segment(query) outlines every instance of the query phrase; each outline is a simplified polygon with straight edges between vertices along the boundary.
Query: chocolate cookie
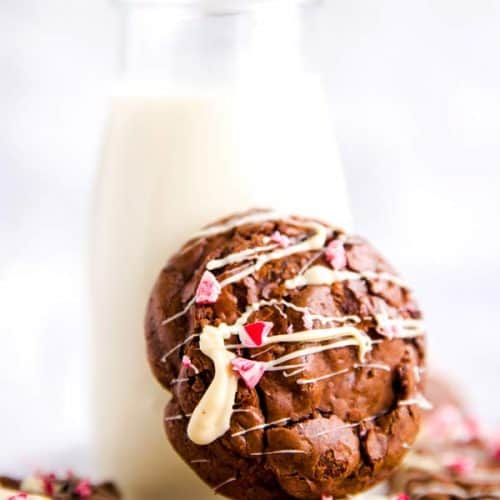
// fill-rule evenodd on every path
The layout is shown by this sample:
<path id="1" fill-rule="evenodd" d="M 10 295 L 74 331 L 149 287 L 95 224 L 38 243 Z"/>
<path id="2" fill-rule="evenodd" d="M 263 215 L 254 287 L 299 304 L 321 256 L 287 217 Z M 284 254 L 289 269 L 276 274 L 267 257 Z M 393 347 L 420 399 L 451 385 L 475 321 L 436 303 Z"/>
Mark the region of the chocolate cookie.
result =
<path id="1" fill-rule="evenodd" d="M 447 403 L 435 408 L 425 420 L 421 434 L 416 444 L 390 482 L 391 490 L 395 492 L 403 492 L 409 499 L 438 499 L 477 498 L 500 498 L 500 436 L 486 432 L 475 419 L 468 416 L 462 408 Z"/>
<path id="2" fill-rule="evenodd" d="M 319 499 L 322 495 L 339 497 L 361 491 L 386 478 L 400 462 L 418 432 L 421 406 L 425 406 L 421 373 L 425 358 L 424 334 L 420 312 L 411 291 L 382 256 L 365 240 L 318 221 L 266 211 L 256 211 L 228 218 L 196 234 L 163 268 L 151 294 L 146 320 L 146 337 L 149 360 L 155 377 L 173 395 L 164 412 L 167 433 L 172 445 L 194 471 L 219 493 L 235 499 Z"/>
<path id="3" fill-rule="evenodd" d="M 70 473 L 64 478 L 59 478 L 52 474 L 39 474 L 26 478 L 22 481 L 5 477 L 0 477 L 0 499 L 13 500 L 46 500 L 50 499 L 59 500 L 75 500 L 79 499 L 100 500 L 117 500 L 121 498 L 119 493 L 115 486 L 111 483 L 92 484 L 87 480 L 79 478 Z"/>

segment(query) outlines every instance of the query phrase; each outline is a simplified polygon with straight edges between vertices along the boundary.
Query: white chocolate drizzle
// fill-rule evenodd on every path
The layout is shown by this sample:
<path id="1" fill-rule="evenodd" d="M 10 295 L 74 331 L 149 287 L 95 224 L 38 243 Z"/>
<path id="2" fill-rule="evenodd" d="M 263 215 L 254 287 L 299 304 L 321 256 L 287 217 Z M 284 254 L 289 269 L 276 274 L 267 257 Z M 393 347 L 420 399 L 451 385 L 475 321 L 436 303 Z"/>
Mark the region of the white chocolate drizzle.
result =
<path id="1" fill-rule="evenodd" d="M 296 305 L 286 300 L 274 299 L 262 300 L 252 304 L 248 305 L 245 311 L 234 324 L 228 327 L 232 334 L 236 334 L 241 327 L 247 323 L 252 314 L 260 310 L 261 308 L 271 306 L 283 306 L 294 310 L 298 312 L 309 314 L 311 319 L 317 320 L 324 325 L 329 324 L 350 322 L 357 323 L 361 322 L 361 317 L 353 315 L 345 316 L 326 316 L 313 313 L 307 308 Z"/>
<path id="2" fill-rule="evenodd" d="M 302 369 L 308 366 L 304 363 L 297 363 L 299 364 L 294 364 L 281 366 L 275 367 L 270 367 L 265 371 L 286 371 L 286 370 L 295 368 L 296 369 Z"/>
<path id="3" fill-rule="evenodd" d="M 201 335 L 199 334 L 193 334 L 189 336 L 184 340 L 184 341 L 178 344 L 166 353 L 165 353 L 160 361 L 165 362 L 168 357 L 183 346 L 185 345 L 194 338 L 198 337 Z"/>
<path id="4" fill-rule="evenodd" d="M 267 363 L 267 367 L 272 367 L 299 357 L 302 357 L 323 352 L 328 350 L 341 348 L 344 347 L 355 346 L 359 347 L 359 355 L 361 360 L 364 359 L 364 346 L 361 346 L 359 340 L 355 339 L 344 339 L 346 340 L 341 340 L 328 344 L 301 349 L 275 359 Z"/>
<path id="5" fill-rule="evenodd" d="M 294 449 L 282 449 L 284 450 L 279 450 L 263 452 L 254 452 L 249 454 L 252 456 L 263 456 L 267 455 L 286 454 L 306 454 L 306 451 L 302 450 Z"/>
<path id="6" fill-rule="evenodd" d="M 229 255 L 223 258 L 218 259 L 214 259 L 208 262 L 205 269 L 211 270 L 215 270 L 226 266 L 231 264 L 238 263 L 257 258 L 256 254 L 273 250 L 278 247 L 277 243 L 272 245 L 267 245 L 248 249 L 238 252 Z"/>
<path id="7" fill-rule="evenodd" d="M 173 379 L 170 383 L 170 385 L 174 385 L 184 383 L 190 380 L 186 377 L 183 378 L 179 378 Z"/>
<path id="8" fill-rule="evenodd" d="M 277 245 L 270 245 L 242 251 L 231 254 L 222 259 L 213 259 L 207 263 L 206 268 L 214 270 L 234 263 L 243 262 L 251 258 L 255 258 L 255 263 L 249 266 L 245 266 L 239 271 L 232 274 L 220 283 L 221 288 L 236 282 L 257 271 L 270 261 L 280 259 L 297 253 L 322 249 L 325 245 L 328 234 L 331 229 L 321 224 L 314 222 L 308 222 L 299 220 L 287 219 L 290 224 L 314 230 L 315 234 L 309 238 L 286 248 L 282 248 L 266 253 L 267 249 L 275 249 Z M 277 212 L 261 212 L 255 214 L 233 219 L 225 224 L 210 227 L 197 233 L 194 238 L 210 236 L 228 231 L 243 224 L 284 219 L 284 215 Z M 185 315 L 195 303 L 194 296 L 181 311 L 165 319 L 161 325 L 165 325 Z M 264 253 L 259 254 L 262 250 Z"/>
<path id="9" fill-rule="evenodd" d="M 313 437 L 321 437 L 321 436 L 336 432 L 336 431 L 341 430 L 358 427 L 359 426 L 366 422 L 372 421 L 384 415 L 385 413 L 377 415 L 370 416 L 356 422 L 349 423 L 338 426 L 328 430 L 322 431 L 312 436 Z"/>
<path id="10" fill-rule="evenodd" d="M 258 352 L 251 355 L 250 356 L 251 359 L 254 359 L 263 355 L 268 352 L 272 349 L 273 349 L 273 345 L 269 345 L 266 349 L 263 350 Z"/>
<path id="11" fill-rule="evenodd" d="M 371 340 L 369 336 L 361 330 L 351 326 L 341 326 L 343 327 L 324 328 L 320 329 L 308 330 L 287 334 L 281 334 L 269 337 L 265 340 L 265 344 L 276 343 L 284 343 L 297 342 L 301 343 L 320 342 L 336 339 L 352 339 L 352 343 L 348 345 L 357 345 L 359 349 L 359 357 L 361 361 L 364 360 L 366 353 L 371 350 Z M 283 362 L 307 354 L 297 354 L 303 351 L 310 353 L 308 349 L 302 349 L 281 357 L 269 362 L 269 366 L 274 366 Z M 335 344 L 329 344 L 328 346 L 322 345 L 312 348 L 315 352 L 319 352 L 323 351 L 325 347 L 332 346 Z"/>
<path id="12" fill-rule="evenodd" d="M 405 282 L 398 277 L 384 272 L 379 273 L 372 271 L 368 271 L 356 272 L 344 270 L 335 270 L 322 265 L 315 265 L 302 274 L 298 274 L 296 277 L 286 281 L 285 285 L 288 289 L 292 289 L 309 285 L 331 285 L 338 282 L 361 280 L 378 280 L 390 282 L 403 288 L 409 289 Z"/>
<path id="13" fill-rule="evenodd" d="M 231 437 L 236 437 L 241 436 L 253 431 L 260 430 L 271 427 L 286 423 L 291 419 L 289 418 L 284 418 L 271 422 L 262 424 L 242 430 L 232 434 Z"/>
<path id="14" fill-rule="evenodd" d="M 200 350 L 213 361 L 215 371 L 213 380 L 195 409 L 188 424 L 187 432 L 189 437 L 195 444 L 202 445 L 208 444 L 224 434 L 229 427 L 237 389 L 238 379 L 231 367 L 231 360 L 236 356 L 227 350 L 224 344 L 225 335 L 219 328 L 209 325 L 204 328 L 200 338 Z"/>
<path id="15" fill-rule="evenodd" d="M 243 225 L 263 222 L 280 220 L 289 216 L 288 215 L 277 211 L 267 210 L 242 216 L 237 216 L 222 224 L 210 226 L 197 232 L 191 239 L 196 239 L 213 236 L 219 234 L 224 233 Z"/>
<path id="16" fill-rule="evenodd" d="M 162 320 L 162 325 L 165 325 L 185 315 L 189 310 L 195 302 L 195 297 L 193 297 L 186 305 L 182 310 L 167 318 L 163 321 Z"/>
<path id="17" fill-rule="evenodd" d="M 420 393 L 415 396 L 415 397 L 409 399 L 403 400 L 398 401 L 398 406 L 409 406 L 414 405 L 424 410 L 431 410 L 433 407 L 432 403 L 425 398 L 421 393 Z"/>
<path id="18" fill-rule="evenodd" d="M 217 491 L 226 485 L 237 480 L 237 478 L 235 477 L 233 477 L 226 480 L 220 484 L 214 487 L 213 489 L 215 492 Z"/>
<path id="19" fill-rule="evenodd" d="M 259 270 L 266 264 L 271 261 L 284 258 L 294 254 L 315 250 L 323 248 L 330 230 L 325 226 L 316 222 L 294 221 L 289 222 L 305 228 L 311 229 L 315 231 L 313 235 L 307 239 L 285 248 L 279 248 L 268 253 L 261 254 L 256 258 L 255 263 L 244 268 L 239 272 L 232 275 L 220 282 L 221 287 L 237 282 Z M 215 261 L 211 261 L 206 265 L 210 265 Z M 230 257 L 229 255 L 226 259 Z"/>
<path id="20" fill-rule="evenodd" d="M 287 378 L 298 375 L 298 374 L 303 372 L 306 370 L 306 366 L 299 368 L 291 372 L 283 372 L 283 376 L 286 378 Z"/>
<path id="21" fill-rule="evenodd" d="M 297 384 L 301 385 L 314 383 L 347 373 L 354 370 L 363 368 L 372 369 L 378 369 L 390 372 L 391 368 L 386 364 L 368 363 L 363 364 L 356 364 L 349 368 L 346 368 L 330 373 L 311 379 L 301 379 L 297 380 Z"/>
<path id="22" fill-rule="evenodd" d="M 393 337 L 400 338 L 411 338 L 423 335 L 424 333 L 423 322 L 420 320 L 405 318 L 389 318 L 386 312 L 380 314 L 376 314 L 374 317 L 377 325 L 385 328 L 392 326 L 400 327 L 402 331 Z"/>
<path id="23" fill-rule="evenodd" d="M 169 416 L 164 418 L 164 421 L 170 421 L 181 420 L 185 418 L 188 418 L 192 415 L 190 414 L 177 414 L 179 415 Z"/>
<path id="24" fill-rule="evenodd" d="M 223 323 L 217 327 L 210 325 L 204 327 L 200 336 L 200 350 L 213 361 L 215 369 L 214 378 L 194 412 L 188 426 L 188 437 L 197 444 L 208 444 L 222 435 L 230 426 L 230 421 L 237 390 L 237 377 L 231 366 L 231 361 L 235 356 L 224 344 L 224 340 L 231 336 L 232 328 Z M 319 342 L 339 338 L 336 342 L 297 350 L 266 363 L 266 369 L 273 368 L 296 358 L 332 349 L 350 346 L 358 346 L 360 360 L 363 361 L 365 355 L 371 348 L 371 338 L 362 331 L 351 326 L 312 330 L 268 337 L 265 343 L 290 342 Z"/>

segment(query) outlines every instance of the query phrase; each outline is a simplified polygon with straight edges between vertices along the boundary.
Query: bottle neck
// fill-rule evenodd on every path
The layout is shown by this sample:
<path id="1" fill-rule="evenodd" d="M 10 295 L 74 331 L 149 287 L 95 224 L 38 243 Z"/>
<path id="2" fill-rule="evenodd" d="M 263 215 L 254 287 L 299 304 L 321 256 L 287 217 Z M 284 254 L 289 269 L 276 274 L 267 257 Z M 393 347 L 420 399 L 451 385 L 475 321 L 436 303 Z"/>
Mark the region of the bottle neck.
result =
<path id="1" fill-rule="evenodd" d="M 239 80 L 255 80 L 290 81 L 305 72 L 304 58 L 305 18 L 310 10 L 318 7 L 318 2 L 308 5 L 296 0 L 269 0 L 259 1 L 245 0 L 225 2 L 206 0 L 201 3 L 193 4 L 166 2 L 155 3 L 139 2 L 129 3 L 123 6 L 123 73 L 126 79 L 159 81 L 170 85 L 187 87 L 212 86 L 219 87 L 233 84 Z"/>

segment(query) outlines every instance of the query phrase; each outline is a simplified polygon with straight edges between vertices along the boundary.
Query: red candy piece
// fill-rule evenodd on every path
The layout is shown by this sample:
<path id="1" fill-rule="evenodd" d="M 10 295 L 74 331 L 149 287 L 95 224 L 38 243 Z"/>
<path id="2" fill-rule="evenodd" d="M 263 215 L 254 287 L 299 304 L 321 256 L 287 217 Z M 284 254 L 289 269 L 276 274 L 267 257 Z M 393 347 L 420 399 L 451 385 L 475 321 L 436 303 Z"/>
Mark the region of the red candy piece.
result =
<path id="1" fill-rule="evenodd" d="M 339 240 L 332 240 L 328 245 L 325 251 L 325 256 L 331 267 L 335 270 L 339 270 L 345 268 L 347 264 L 347 259 L 345 250 L 343 242 Z"/>
<path id="2" fill-rule="evenodd" d="M 248 388 L 253 389 L 259 382 L 263 375 L 266 370 L 266 363 L 255 361 L 237 357 L 232 360 L 231 362 L 234 372 L 235 370 L 244 381 Z"/>
<path id="3" fill-rule="evenodd" d="M 246 347 L 259 347 L 263 345 L 274 325 L 271 322 L 259 321 L 243 326 L 238 333 L 241 343 Z"/>
<path id="4" fill-rule="evenodd" d="M 89 481 L 87 480 L 81 480 L 76 486 L 74 490 L 75 493 L 79 495 L 80 498 L 87 498 L 91 496 L 92 494 L 92 487 Z"/>
<path id="5" fill-rule="evenodd" d="M 44 494 L 52 496 L 54 493 L 54 484 L 56 480 L 56 478 L 55 474 L 43 474 L 39 476 L 42 481 L 43 485 L 43 492 Z"/>
<path id="6" fill-rule="evenodd" d="M 211 304 L 216 302 L 221 291 L 221 287 L 215 276 L 211 272 L 206 270 L 203 275 L 196 291 L 195 298 L 195 302 L 198 304 Z"/>
<path id="7" fill-rule="evenodd" d="M 287 248 L 290 244 L 290 238 L 287 236 L 283 234 L 278 231 L 275 231 L 272 235 L 270 240 L 276 243 L 283 248 Z"/>
<path id="8" fill-rule="evenodd" d="M 395 500 L 409 500 L 410 496 L 404 493 L 400 493 L 395 496 Z"/>

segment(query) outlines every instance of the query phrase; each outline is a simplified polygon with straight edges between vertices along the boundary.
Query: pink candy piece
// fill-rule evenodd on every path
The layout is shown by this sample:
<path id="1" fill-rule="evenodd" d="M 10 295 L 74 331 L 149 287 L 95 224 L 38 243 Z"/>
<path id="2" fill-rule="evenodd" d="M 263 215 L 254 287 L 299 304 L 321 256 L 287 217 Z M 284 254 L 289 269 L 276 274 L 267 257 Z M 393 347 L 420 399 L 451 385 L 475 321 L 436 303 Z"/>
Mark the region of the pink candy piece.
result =
<path id="1" fill-rule="evenodd" d="M 313 324 L 314 324 L 312 317 L 310 313 L 306 311 L 303 315 L 303 322 L 306 329 L 309 330 L 313 328 Z"/>
<path id="2" fill-rule="evenodd" d="M 182 358 L 182 365 L 187 368 L 189 368 L 193 366 L 193 365 L 190 359 L 187 355 L 184 355 Z"/>
<path id="3" fill-rule="evenodd" d="M 398 324 L 386 322 L 387 323 L 383 322 L 377 326 L 377 332 L 382 335 L 390 339 L 401 337 L 404 332 L 402 326 Z"/>
<path id="4" fill-rule="evenodd" d="M 211 304 L 216 302 L 221 291 L 221 287 L 215 276 L 211 272 L 206 270 L 203 275 L 196 291 L 195 298 L 195 302 L 198 304 Z"/>
<path id="5" fill-rule="evenodd" d="M 450 461 L 446 464 L 447 468 L 453 473 L 457 475 L 467 475 L 471 473 L 474 469 L 474 462 L 470 458 L 466 457 L 460 457 Z"/>
<path id="6" fill-rule="evenodd" d="M 332 240 L 326 248 L 325 253 L 326 258 L 330 265 L 334 270 L 339 270 L 345 268 L 347 264 L 346 254 L 343 242 L 339 240 Z"/>
<path id="7" fill-rule="evenodd" d="M 263 375 L 266 370 L 266 363 L 255 361 L 250 360 L 243 358 L 238 357 L 231 360 L 233 370 L 237 372 L 244 381 L 248 388 L 252 389 L 258 384 Z"/>
<path id="8" fill-rule="evenodd" d="M 283 248 L 287 248 L 290 244 L 290 239 L 288 236 L 283 234 L 278 231 L 275 231 L 272 235 L 270 240 L 277 244 Z"/>
<path id="9" fill-rule="evenodd" d="M 80 498 L 87 498 L 91 496 L 92 494 L 92 487 L 89 481 L 87 480 L 81 480 L 76 486 L 74 490 L 75 493 L 79 495 Z"/>
<path id="10" fill-rule="evenodd" d="M 329 495 L 322 495 L 321 498 L 321 500 L 333 500 L 333 496 Z"/>
<path id="11" fill-rule="evenodd" d="M 7 500 L 21 500 L 28 499 L 28 497 L 27 493 L 22 492 L 12 496 L 8 497 Z"/>
<path id="12" fill-rule="evenodd" d="M 404 493 L 400 493 L 395 496 L 395 500 L 409 500 L 410 496 Z"/>
<path id="13" fill-rule="evenodd" d="M 189 357 L 190 356 L 184 355 L 182 358 L 182 366 L 186 368 L 189 368 L 195 371 L 196 374 L 198 374 L 198 370 Z"/>
<path id="14" fill-rule="evenodd" d="M 500 445 L 496 445 L 492 452 L 492 458 L 497 461 L 500 461 Z"/>
<path id="15" fill-rule="evenodd" d="M 259 321 L 244 326 L 240 329 L 238 334 L 241 343 L 246 347 L 259 347 L 263 345 L 274 325 L 271 322 Z"/>

